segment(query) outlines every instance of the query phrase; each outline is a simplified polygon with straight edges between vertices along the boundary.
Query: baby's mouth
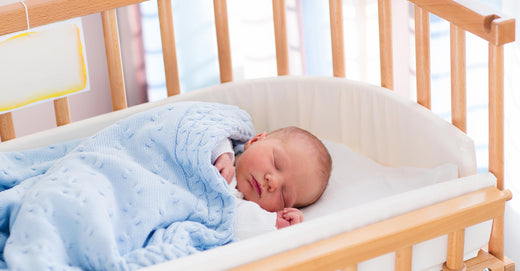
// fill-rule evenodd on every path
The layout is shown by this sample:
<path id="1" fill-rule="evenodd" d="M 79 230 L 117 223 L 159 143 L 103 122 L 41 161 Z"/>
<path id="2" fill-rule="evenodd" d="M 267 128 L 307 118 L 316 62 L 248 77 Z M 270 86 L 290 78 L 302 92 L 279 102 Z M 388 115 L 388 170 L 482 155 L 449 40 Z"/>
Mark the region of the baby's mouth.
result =
<path id="1" fill-rule="evenodd" d="M 256 180 L 253 176 L 251 182 L 253 187 L 259 196 L 260 197 L 262 193 L 262 189 L 260 185 Z"/>

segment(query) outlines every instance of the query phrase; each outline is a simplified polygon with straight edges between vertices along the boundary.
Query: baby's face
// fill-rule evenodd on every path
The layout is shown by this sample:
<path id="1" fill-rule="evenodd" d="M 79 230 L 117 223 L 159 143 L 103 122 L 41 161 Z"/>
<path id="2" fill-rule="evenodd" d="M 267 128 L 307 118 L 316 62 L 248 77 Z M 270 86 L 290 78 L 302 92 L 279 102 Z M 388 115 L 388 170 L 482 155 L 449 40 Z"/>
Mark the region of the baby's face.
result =
<path id="1" fill-rule="evenodd" d="M 316 199 L 319 193 L 321 188 L 313 161 L 314 156 L 303 140 L 297 138 L 288 142 L 284 142 L 276 137 L 267 137 L 264 132 L 252 139 L 250 143 L 246 144 L 244 153 L 237 158 L 236 165 L 237 189 L 243 193 L 246 200 L 252 201 L 258 204 L 264 209 L 272 212 L 282 210 L 283 208 L 306 205 Z"/>

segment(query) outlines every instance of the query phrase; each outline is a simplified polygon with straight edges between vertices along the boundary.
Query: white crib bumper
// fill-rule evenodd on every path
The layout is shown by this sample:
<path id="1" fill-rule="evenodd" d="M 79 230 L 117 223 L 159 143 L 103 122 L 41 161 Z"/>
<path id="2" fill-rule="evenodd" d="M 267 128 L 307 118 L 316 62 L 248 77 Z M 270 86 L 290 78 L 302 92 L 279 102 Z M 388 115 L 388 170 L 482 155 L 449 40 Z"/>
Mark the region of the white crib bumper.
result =
<path id="1" fill-rule="evenodd" d="M 309 130 L 320 137 L 348 145 L 355 151 L 359 152 L 384 165 L 393 166 L 433 167 L 447 163 L 457 164 L 461 176 L 476 174 L 476 161 L 474 143 L 469 137 L 452 125 L 433 114 L 425 108 L 388 90 L 381 87 L 342 78 L 283 76 L 278 77 L 248 80 L 222 84 L 168 98 L 157 102 L 149 103 L 118 111 L 6 142 L 0 144 L 0 151 L 31 148 L 71 139 L 90 135 L 122 118 L 158 105 L 179 101 L 194 100 L 235 104 L 249 112 L 252 116 L 255 127 L 258 132 L 271 130 L 288 125 L 296 125 Z"/>

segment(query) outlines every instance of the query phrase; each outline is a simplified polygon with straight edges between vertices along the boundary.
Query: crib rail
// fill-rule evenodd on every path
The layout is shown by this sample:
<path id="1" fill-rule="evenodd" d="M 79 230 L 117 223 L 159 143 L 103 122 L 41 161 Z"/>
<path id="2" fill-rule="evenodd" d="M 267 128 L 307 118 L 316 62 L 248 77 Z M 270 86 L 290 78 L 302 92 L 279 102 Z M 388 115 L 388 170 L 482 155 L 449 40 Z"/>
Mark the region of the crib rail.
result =
<path id="1" fill-rule="evenodd" d="M 396 270 L 411 270 L 411 249 L 412 245 L 453 232 L 458 232 L 450 240 L 447 266 L 453 270 L 458 270 L 464 265 L 460 249 L 463 245 L 463 238 L 464 228 L 503 215 L 505 202 L 511 198 L 511 193 L 507 191 L 499 191 L 493 187 L 484 189 L 444 202 L 416 211 L 318 242 L 267 258 L 262 260 L 238 267 L 232 270 L 265 270 L 266 265 L 271 270 L 357 270 L 357 263 L 391 252 L 396 251 Z"/>
<path id="2" fill-rule="evenodd" d="M 95 13 L 99 13 L 106 10 L 111 10 L 116 8 L 133 4 L 145 1 L 146 0 L 92 0 L 88 1 L 76 0 L 26 0 L 24 1 L 28 8 L 31 27 L 36 27 L 73 18 L 84 16 Z M 0 10 L 0 16 L 3 22 L 0 25 L 0 35 L 3 35 L 19 31 L 26 30 L 27 26 L 25 10 L 21 3 L 14 3 L 2 7 Z"/>
<path id="3" fill-rule="evenodd" d="M 408 0 L 417 6 L 445 19 L 451 23 L 486 40 L 495 45 L 501 45 L 515 41 L 515 36 L 514 32 L 515 24 L 514 19 L 506 18 L 502 15 L 497 13 L 489 13 L 489 9 L 476 1 L 451 1 L 447 0 L 439 1 L 417 0 Z"/>

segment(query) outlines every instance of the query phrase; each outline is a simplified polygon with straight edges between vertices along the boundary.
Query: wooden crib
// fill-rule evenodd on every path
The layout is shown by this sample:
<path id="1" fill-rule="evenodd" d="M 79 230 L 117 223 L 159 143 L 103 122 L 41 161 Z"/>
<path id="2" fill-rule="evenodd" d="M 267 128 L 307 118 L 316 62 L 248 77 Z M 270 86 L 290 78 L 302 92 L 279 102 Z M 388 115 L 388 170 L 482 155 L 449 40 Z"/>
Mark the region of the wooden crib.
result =
<path id="1" fill-rule="evenodd" d="M 338 270 L 357 270 L 357 263 L 391 252 L 395 252 L 395 270 L 411 270 L 412 252 L 413 245 L 448 233 L 449 239 L 447 259 L 442 270 L 482 270 L 485 266 L 495 270 L 514 270 L 514 264 L 504 256 L 504 205 L 512 196 L 510 191 L 504 189 L 504 50 L 503 45 L 514 41 L 515 21 L 502 15 L 490 12 L 470 1 L 440 0 L 409 0 L 415 7 L 415 36 L 417 75 L 417 102 L 427 108 L 431 107 L 430 92 L 430 74 L 429 13 L 434 14 L 450 22 L 451 53 L 452 123 L 462 131 L 466 131 L 466 81 L 465 32 L 472 33 L 489 42 L 489 171 L 497 177 L 497 187 L 484 189 L 416 211 L 263 259 L 240 266 L 235 270 Z M 114 111 L 123 109 L 127 107 L 117 24 L 116 8 L 139 3 L 143 0 L 89 0 L 25 0 L 32 28 L 38 26 L 95 13 L 101 13 L 110 81 L 111 97 Z M 157 0 L 158 4 L 168 96 L 180 95 L 179 75 L 177 65 L 171 0 Z M 392 90 L 394 86 L 391 0 L 378 0 L 381 77 L 381 86 Z M 220 67 L 220 79 L 222 83 L 233 81 L 226 0 L 213 0 Z M 345 78 L 345 60 L 341 0 L 329 0 L 333 62 L 333 76 Z M 278 76 L 289 75 L 289 62 L 285 16 L 284 0 L 273 0 L 273 6 Z M 492 234 L 487 248 L 483 248 L 477 257 L 464 262 L 463 255 L 465 228 L 493 218 Z M 21 2 L 0 6 L 0 36 L 27 29 L 26 11 Z M 69 104 L 67 97 L 54 100 L 57 126 L 70 124 Z M 0 134 L 3 142 L 15 138 L 11 113 L 0 115 Z"/>

